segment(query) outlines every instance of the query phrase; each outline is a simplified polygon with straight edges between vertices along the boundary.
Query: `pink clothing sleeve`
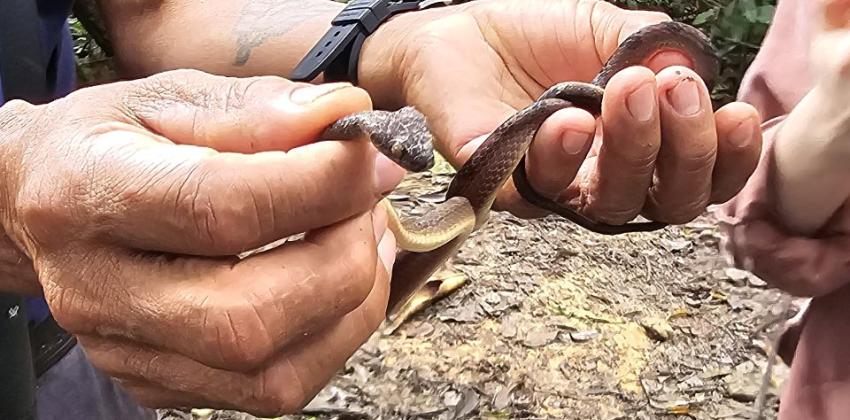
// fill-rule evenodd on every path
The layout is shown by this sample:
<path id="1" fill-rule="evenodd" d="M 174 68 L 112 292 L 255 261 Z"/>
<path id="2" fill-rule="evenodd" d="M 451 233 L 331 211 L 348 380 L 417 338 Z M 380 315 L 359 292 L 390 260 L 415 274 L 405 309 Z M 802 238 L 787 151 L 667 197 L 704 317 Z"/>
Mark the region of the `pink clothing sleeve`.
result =
<path id="1" fill-rule="evenodd" d="M 825 232 L 817 237 L 801 237 L 788 234 L 775 214 L 771 175 L 773 142 L 785 118 L 812 86 L 807 56 L 816 16 L 814 12 L 818 2 L 811 0 L 779 0 L 774 22 L 755 61 L 742 82 L 739 98 L 755 106 L 763 118 L 764 146 L 761 160 L 754 174 L 739 194 L 716 211 L 723 235 L 723 249 L 737 266 L 749 270 L 770 284 L 796 295 L 813 297 L 800 320 L 784 333 L 779 349 L 783 359 L 791 365 L 791 372 L 780 398 L 779 420 L 844 420 L 850 412 L 850 322 L 850 226 L 850 205 L 845 205 L 829 223 Z"/>
<path id="2" fill-rule="evenodd" d="M 781 221 L 775 216 L 772 184 L 772 157 L 773 141 L 782 126 L 782 121 L 812 87 L 808 53 L 815 22 L 816 2 L 808 0 L 779 0 L 773 23 L 755 60 L 743 79 L 739 93 L 739 99 L 756 107 L 763 120 L 764 146 L 760 163 L 745 187 L 735 198 L 717 208 L 715 212 L 724 235 L 724 251 L 736 266 L 749 270 L 774 286 L 800 296 L 819 296 L 833 291 L 847 283 L 850 278 L 850 250 L 827 248 L 828 243 L 818 239 L 795 237 L 784 232 Z"/>

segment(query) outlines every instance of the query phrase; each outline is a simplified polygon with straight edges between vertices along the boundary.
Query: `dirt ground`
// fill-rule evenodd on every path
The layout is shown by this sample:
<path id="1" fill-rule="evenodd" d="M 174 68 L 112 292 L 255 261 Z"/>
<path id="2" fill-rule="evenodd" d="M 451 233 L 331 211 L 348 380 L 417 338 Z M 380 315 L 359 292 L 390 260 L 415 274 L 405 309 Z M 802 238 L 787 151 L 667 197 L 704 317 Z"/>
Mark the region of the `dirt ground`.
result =
<path id="1" fill-rule="evenodd" d="M 728 268 L 718 253 L 718 231 L 708 216 L 687 225 L 654 232 L 609 237 L 595 234 L 556 218 L 527 221 L 495 212 L 487 225 L 473 235 L 440 276 L 466 280 L 464 287 L 417 315 L 392 334 L 376 333 L 336 378 L 305 410 L 305 415 L 285 419 L 683 419 L 749 419 L 753 417 L 770 349 L 771 322 L 792 315 L 796 303 L 744 272 Z M 439 199 L 452 176 L 444 166 L 432 173 L 410 175 L 391 198 L 408 214 L 422 214 Z M 778 388 L 788 369 L 778 361 L 765 392 L 763 419 L 775 419 Z M 240 413 L 197 410 L 192 413 L 161 411 L 162 419 L 252 419 Z"/>

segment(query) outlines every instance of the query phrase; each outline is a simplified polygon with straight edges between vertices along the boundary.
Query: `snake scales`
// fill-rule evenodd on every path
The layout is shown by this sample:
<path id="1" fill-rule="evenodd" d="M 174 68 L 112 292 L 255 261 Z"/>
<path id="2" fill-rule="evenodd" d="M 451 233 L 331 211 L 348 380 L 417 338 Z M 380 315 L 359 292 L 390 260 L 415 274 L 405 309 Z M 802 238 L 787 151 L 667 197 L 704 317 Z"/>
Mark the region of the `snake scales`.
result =
<path id="1" fill-rule="evenodd" d="M 512 177 L 519 193 L 528 202 L 595 232 L 606 234 L 654 230 L 666 226 L 657 222 L 644 222 L 621 225 L 608 225 L 595 222 L 580 214 L 536 193 L 526 178 L 524 160 L 535 134 L 547 117 L 560 109 L 575 106 L 586 110 L 596 117 L 600 114 L 604 89 L 611 77 L 624 68 L 645 63 L 655 55 L 665 51 L 679 51 L 691 59 L 693 68 L 709 87 L 713 85 L 719 66 L 716 52 L 705 35 L 691 26 L 675 22 L 664 22 L 643 28 L 625 39 L 591 82 L 563 82 L 550 87 L 534 102 L 511 117 L 494 130 L 455 175 L 446 193 L 446 199 L 433 210 L 417 218 L 400 218 L 386 199 L 380 201 L 389 215 L 389 227 L 395 235 L 400 249 L 393 271 L 388 314 L 392 314 L 426 282 L 446 260 L 454 254 L 471 233 L 487 221 L 492 204 L 502 185 Z M 326 130 L 323 137 L 330 139 L 348 139 L 368 137 L 378 150 L 406 169 L 416 172 L 426 170 L 434 164 L 432 138 L 423 115 L 410 106 L 394 112 L 372 111 L 354 114 L 341 119 Z"/>

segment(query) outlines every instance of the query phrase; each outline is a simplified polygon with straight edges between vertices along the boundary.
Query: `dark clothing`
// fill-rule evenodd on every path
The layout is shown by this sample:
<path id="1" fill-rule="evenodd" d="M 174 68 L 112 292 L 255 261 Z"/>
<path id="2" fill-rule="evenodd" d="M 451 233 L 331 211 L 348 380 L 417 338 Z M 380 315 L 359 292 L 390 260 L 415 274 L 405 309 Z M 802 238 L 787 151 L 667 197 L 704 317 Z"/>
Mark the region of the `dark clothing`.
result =
<path id="1" fill-rule="evenodd" d="M 45 349 L 62 349 L 57 358 L 47 357 L 51 362 L 38 371 L 33 368 L 31 378 L 35 379 L 35 390 L 20 389 L 20 384 L 12 384 L 7 388 L 0 388 L 4 392 L 13 392 L 30 400 L 35 392 L 35 420 L 107 420 L 118 419 L 127 420 L 156 419 L 155 412 L 140 406 L 114 381 L 89 363 L 82 348 L 69 339 L 66 333 L 57 327 L 50 329 L 44 327 L 54 325 L 45 301 L 40 298 L 28 298 L 23 300 L 24 308 L 20 308 L 9 295 L 2 295 L 5 299 L 4 315 L 10 320 L 0 330 L 0 357 L 8 357 L 13 354 L 20 360 L 26 360 L 25 353 L 4 347 L 14 343 L 21 344 L 16 350 L 26 346 L 26 338 L 30 339 L 34 360 L 45 360 Z M 34 27 L 39 28 L 40 57 L 31 51 L 3 51 L 4 43 L 0 36 L 0 50 L 5 54 L 19 55 L 28 54 L 46 65 L 44 85 L 48 92 L 48 99 L 55 99 L 66 95 L 74 89 L 76 77 L 73 45 L 68 22 L 68 13 L 71 7 L 72 0 L 36 0 L 38 21 Z M 21 317 L 26 312 L 27 319 L 20 322 L 21 330 L 28 322 L 29 334 L 14 336 L 14 315 L 19 309 Z M 5 102 L 2 76 L 4 68 L 0 68 L 0 106 Z M 25 368 L 17 372 L 27 377 Z M 17 15 L 7 22 L 16 23 Z M 8 401 L 6 394 L 0 401 Z M 59 338 L 65 338 L 63 347 Z M 12 48 L 7 41 L 5 48 Z M 46 336 L 43 331 L 52 331 Z M 7 31 L 11 26 L 7 23 Z"/>

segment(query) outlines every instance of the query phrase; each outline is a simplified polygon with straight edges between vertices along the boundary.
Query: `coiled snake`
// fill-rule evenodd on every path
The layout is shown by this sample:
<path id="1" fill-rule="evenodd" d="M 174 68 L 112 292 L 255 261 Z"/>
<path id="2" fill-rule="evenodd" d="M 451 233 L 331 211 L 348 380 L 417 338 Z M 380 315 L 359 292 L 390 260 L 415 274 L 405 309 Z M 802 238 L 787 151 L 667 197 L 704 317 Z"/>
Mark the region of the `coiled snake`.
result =
<path id="1" fill-rule="evenodd" d="M 417 218 L 400 218 L 386 198 L 381 203 L 389 215 L 389 227 L 395 235 L 400 249 L 393 271 L 388 315 L 392 316 L 458 249 L 471 233 L 487 221 L 491 207 L 501 187 L 512 177 L 519 193 L 528 202 L 595 232 L 606 234 L 654 230 L 666 226 L 657 222 L 645 222 L 622 225 L 608 225 L 595 222 L 580 214 L 536 193 L 526 178 L 524 160 L 535 134 L 546 118 L 558 110 L 573 106 L 579 107 L 599 117 L 605 87 L 612 76 L 624 68 L 645 63 L 655 55 L 667 51 L 678 51 L 691 59 L 694 69 L 710 89 L 719 69 L 719 60 L 707 37 L 696 28 L 678 22 L 664 22 L 643 28 L 625 39 L 591 82 L 563 82 L 550 87 L 534 102 L 511 117 L 494 130 L 455 175 L 446 193 L 446 199 L 433 210 Z M 423 116 L 410 106 L 394 112 L 370 111 L 344 117 L 328 128 L 323 137 L 330 139 L 348 139 L 368 137 L 379 151 L 410 171 L 425 171 L 434 164 L 432 138 Z"/>

